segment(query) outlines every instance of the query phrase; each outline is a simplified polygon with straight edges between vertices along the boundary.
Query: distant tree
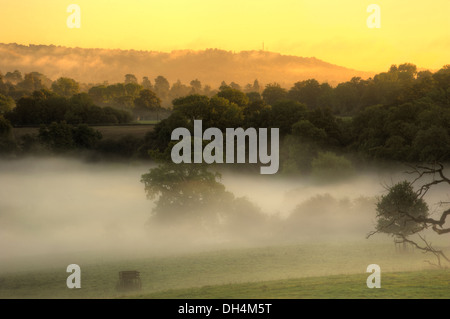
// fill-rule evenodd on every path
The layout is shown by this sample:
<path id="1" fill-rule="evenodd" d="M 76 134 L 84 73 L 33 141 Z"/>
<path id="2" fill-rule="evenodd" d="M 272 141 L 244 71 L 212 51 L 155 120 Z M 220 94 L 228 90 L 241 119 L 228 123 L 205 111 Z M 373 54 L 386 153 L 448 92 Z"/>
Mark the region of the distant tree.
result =
<path id="1" fill-rule="evenodd" d="M 273 124 L 272 111 L 272 107 L 264 103 L 262 99 L 256 100 L 249 103 L 243 110 L 244 120 L 244 124 L 243 124 L 246 128 L 251 127 L 255 128 L 262 127 L 260 128 L 267 127 L 271 127 Z M 250 94 L 257 93 L 252 91 Z"/>
<path id="2" fill-rule="evenodd" d="M 325 82 L 320 85 L 320 95 L 317 100 L 317 107 L 322 108 L 332 108 L 334 111 L 335 105 L 335 100 L 334 91 L 332 87 L 327 83 Z"/>
<path id="3" fill-rule="evenodd" d="M 302 119 L 292 125 L 292 134 L 296 137 L 298 137 L 301 142 L 306 143 L 313 143 L 319 145 L 324 145 L 327 138 L 326 131 L 322 128 L 318 128 L 307 119 Z"/>
<path id="4" fill-rule="evenodd" d="M 125 77 L 124 84 L 128 84 L 130 83 L 134 84 L 138 84 L 138 82 L 137 77 L 133 74 L 126 74 Z"/>
<path id="5" fill-rule="evenodd" d="M 125 87 L 125 95 L 133 97 L 137 97 L 143 88 L 142 86 L 136 83 L 130 83 L 132 82 L 125 84 L 124 89 Z"/>
<path id="6" fill-rule="evenodd" d="M 142 139 L 132 135 L 123 135 L 118 138 L 112 138 L 99 141 L 95 149 L 99 151 L 102 154 L 110 158 L 113 156 L 120 158 L 124 158 L 129 159 L 133 158 L 139 155 L 139 149 L 142 145 L 143 142 Z M 148 156 L 144 156 L 145 159 Z"/>
<path id="7" fill-rule="evenodd" d="M 401 64 L 398 66 L 399 80 L 402 81 L 410 81 L 414 80 L 417 74 L 417 69 L 416 65 L 409 63 L 403 63 L 405 64 Z"/>
<path id="8" fill-rule="evenodd" d="M 74 80 L 69 78 L 62 77 L 52 83 L 52 90 L 57 94 L 64 97 L 68 98 L 74 95 L 75 94 L 79 93 L 80 89 L 80 87 L 78 83 Z"/>
<path id="9" fill-rule="evenodd" d="M 323 109 L 318 109 L 308 112 L 306 117 L 312 124 L 318 128 L 323 129 L 326 133 L 327 138 L 326 142 L 328 146 L 337 147 L 341 147 L 347 144 L 347 140 L 346 139 L 347 137 L 342 126 L 342 121 L 338 119 L 334 116 L 329 108 L 321 108 Z"/>
<path id="10" fill-rule="evenodd" d="M 146 136 L 144 143 L 144 154 L 148 150 L 157 150 L 153 156 L 165 158 L 171 141 L 171 134 L 174 129 L 178 127 L 185 127 L 192 131 L 194 120 L 202 120 L 203 128 L 216 127 L 223 130 L 230 127 L 239 127 L 243 126 L 243 109 L 235 104 L 222 97 L 214 96 L 210 98 L 200 95 L 189 95 L 189 96 L 178 98 L 173 100 L 173 112 L 168 118 L 163 120 L 155 126 L 153 132 Z"/>
<path id="11" fill-rule="evenodd" d="M 386 105 L 399 104 L 410 101 L 414 95 L 411 94 L 417 72 L 417 67 L 414 65 L 409 63 L 405 63 L 398 66 L 392 65 L 388 72 L 385 72 L 375 75 L 373 80 L 378 94 L 381 99 L 381 103 Z"/>
<path id="12" fill-rule="evenodd" d="M 224 81 L 222 81 L 220 87 L 219 85 L 219 90 L 222 90 L 226 88 L 231 88 L 231 86 L 230 86 Z"/>
<path id="13" fill-rule="evenodd" d="M 58 123 L 54 122 L 51 124 L 46 126 L 42 125 L 39 130 L 39 138 L 43 144 L 47 146 L 51 150 L 57 152 L 66 152 L 75 149 L 90 149 L 94 148 L 102 137 L 101 133 L 84 124 L 74 126 L 63 122 Z"/>
<path id="14" fill-rule="evenodd" d="M 234 82 L 231 82 L 229 86 L 233 89 L 236 90 L 241 91 L 242 89 L 240 85 Z"/>
<path id="15" fill-rule="evenodd" d="M 0 117 L 0 138 L 3 138 L 8 137 L 12 129 L 12 127 L 9 121 L 5 119 L 1 114 Z"/>
<path id="16" fill-rule="evenodd" d="M 123 96 L 115 97 L 113 100 L 113 105 L 119 108 L 126 109 L 133 109 L 135 106 L 134 102 L 136 98 L 130 95 L 127 95 Z"/>
<path id="17" fill-rule="evenodd" d="M 283 135 L 291 134 L 293 124 L 304 118 L 306 115 L 306 106 L 297 102 L 293 101 L 289 101 L 285 100 L 274 104 L 271 109 L 272 121 L 272 127 L 276 127 L 280 129 L 280 135 L 285 136 Z"/>
<path id="18" fill-rule="evenodd" d="M 243 116 L 243 112 L 241 108 L 235 104 L 230 102 L 224 98 L 214 96 L 210 99 L 208 111 L 203 115 L 205 127 L 216 127 L 222 130 L 231 127 L 238 127 L 242 126 Z"/>
<path id="19" fill-rule="evenodd" d="M 305 104 L 309 109 L 314 109 L 318 107 L 318 100 L 322 93 L 321 86 L 317 80 L 313 79 L 307 80 L 295 83 L 293 87 L 289 90 L 288 94 L 288 98 L 301 103 Z"/>
<path id="20" fill-rule="evenodd" d="M 287 93 L 286 89 L 282 88 L 278 83 L 271 83 L 273 84 L 268 84 L 262 93 L 263 98 L 266 104 L 273 105 L 278 102 L 282 100 L 287 98 Z"/>
<path id="21" fill-rule="evenodd" d="M 253 88 L 252 84 L 248 83 L 249 84 L 246 84 L 243 91 L 246 93 L 248 93 L 253 92 Z"/>
<path id="22" fill-rule="evenodd" d="M 15 103 L 13 99 L 11 97 L 0 94 L 0 114 L 3 114 L 10 111 L 15 107 Z"/>
<path id="23" fill-rule="evenodd" d="M 247 92 L 246 95 L 249 101 L 249 103 L 257 102 L 261 101 L 261 102 L 263 101 L 261 95 L 257 92 Z"/>
<path id="24" fill-rule="evenodd" d="M 197 79 L 190 81 L 191 90 L 190 94 L 201 94 L 202 92 L 202 86 L 201 82 Z"/>
<path id="25" fill-rule="evenodd" d="M 58 123 L 54 122 L 48 126 L 41 126 L 39 130 L 39 138 L 41 142 L 52 150 L 58 152 L 65 152 L 74 148 L 75 148 L 75 144 L 73 140 L 72 132 L 73 128 L 72 126 L 64 122 Z"/>
<path id="26" fill-rule="evenodd" d="M 259 83 L 257 79 L 255 79 L 253 85 L 253 92 L 261 93 L 260 92 L 261 88 Z"/>
<path id="27" fill-rule="evenodd" d="M 182 84 L 180 80 L 177 80 L 177 82 L 173 83 L 169 93 L 169 96 L 171 100 L 189 95 L 193 90 L 192 86 L 191 88 L 183 84 Z"/>
<path id="28" fill-rule="evenodd" d="M 246 94 L 236 89 L 225 87 L 227 88 L 222 88 L 217 95 L 217 96 L 222 97 L 233 103 L 238 104 L 236 105 L 244 107 L 249 104 L 249 100 Z"/>
<path id="29" fill-rule="evenodd" d="M 211 92 L 213 92 L 210 85 L 205 85 L 203 88 L 203 95 L 210 97 L 214 95 L 215 94 Z"/>
<path id="30" fill-rule="evenodd" d="M 433 78 L 436 82 L 436 86 L 439 90 L 441 93 L 443 102 L 446 106 L 450 106 L 450 64 L 444 66 L 437 72 L 433 74 Z"/>
<path id="31" fill-rule="evenodd" d="M 89 124 L 112 124 L 129 122 L 131 117 L 129 113 L 108 107 L 99 107 L 94 105 L 89 95 L 85 93 L 76 94 L 69 99 L 54 95 L 54 93 L 47 90 L 36 91 L 30 96 L 19 99 L 15 108 L 10 112 L 6 114 L 7 118 L 15 125 L 35 125 L 56 123 L 64 121 L 74 124 L 84 123 Z"/>
<path id="32" fill-rule="evenodd" d="M 86 93 L 77 93 L 79 94 L 75 94 L 69 99 L 68 99 L 72 104 L 76 104 L 76 105 L 85 107 L 88 106 L 93 106 L 94 104 L 94 102 L 90 95 Z"/>
<path id="33" fill-rule="evenodd" d="M 433 73 L 432 72 L 428 70 L 424 70 L 424 71 L 417 72 L 417 80 L 420 80 L 429 79 L 433 77 Z"/>
<path id="34" fill-rule="evenodd" d="M 170 89 L 170 85 L 167 79 L 164 77 L 160 75 L 161 76 L 156 77 L 154 81 L 155 82 L 154 87 L 155 92 L 158 97 L 163 100 L 167 99 Z"/>
<path id="35" fill-rule="evenodd" d="M 175 113 L 178 113 L 190 120 L 203 119 L 209 111 L 209 106 L 210 100 L 207 96 L 201 95 L 191 95 L 183 97 L 173 100 L 173 108 Z"/>
<path id="36" fill-rule="evenodd" d="M 7 72 L 4 77 L 4 80 L 13 84 L 16 84 L 22 81 L 23 79 L 21 72 L 17 70 L 13 71 L 15 72 Z"/>
<path id="37" fill-rule="evenodd" d="M 419 161 L 423 162 L 444 161 L 450 159 L 450 136 L 448 131 L 443 127 L 433 125 L 427 129 L 420 130 L 415 137 L 412 145 L 415 158 Z"/>
<path id="38" fill-rule="evenodd" d="M 171 134 L 173 130 L 179 127 L 184 127 L 188 128 L 192 126 L 190 122 L 184 115 L 179 112 L 173 112 L 169 117 L 161 121 L 155 125 L 154 129 L 146 134 L 144 138 L 143 144 L 139 151 L 141 157 L 145 158 L 152 157 L 152 159 L 166 160 L 169 161 L 171 160 L 170 156 L 170 152 Z"/>
<path id="39" fill-rule="evenodd" d="M 138 109 L 144 110 L 151 111 L 155 110 L 161 107 L 160 102 L 161 104 L 161 100 L 153 91 L 146 89 L 145 89 L 141 91 L 140 90 L 139 97 L 134 100 L 135 107 Z"/>
<path id="40" fill-rule="evenodd" d="M 9 121 L 6 119 L 0 114 L 0 155 L 4 155 L 6 154 L 10 155 L 15 153 L 17 149 L 17 145 L 12 137 L 12 127 Z"/>
<path id="41" fill-rule="evenodd" d="M 416 79 L 417 79 L 413 85 L 410 93 L 413 98 L 415 99 L 419 99 L 430 94 L 435 90 L 436 84 L 435 80 L 433 78 L 433 73 L 427 70 L 425 71 L 421 71 L 417 73 L 417 75 Z"/>
<path id="42" fill-rule="evenodd" d="M 18 83 L 17 85 L 19 88 L 24 90 L 28 92 L 32 92 L 35 91 L 40 90 L 46 87 L 43 82 L 41 77 L 37 74 L 33 72 L 25 75 L 24 80 Z"/>
<path id="43" fill-rule="evenodd" d="M 107 86 L 105 91 L 107 100 L 108 101 L 112 100 L 117 97 L 128 95 L 126 91 L 125 84 L 121 83 L 115 83 L 117 84 L 109 85 Z"/>
<path id="44" fill-rule="evenodd" d="M 312 175 L 317 178 L 324 181 L 330 182 L 354 176 L 355 171 L 351 162 L 343 156 L 340 156 L 332 152 L 319 152 L 317 157 L 311 161 L 311 165 L 312 171 Z"/>
<path id="45" fill-rule="evenodd" d="M 361 85 L 360 78 L 355 77 L 350 81 L 338 84 L 334 91 L 334 94 L 336 102 L 337 113 L 342 115 L 346 115 L 353 114 L 360 109 L 361 91 Z"/>
<path id="46" fill-rule="evenodd" d="M 94 149 L 102 138 L 102 134 L 99 131 L 92 128 L 85 124 L 79 124 L 81 125 L 74 126 L 72 130 L 72 136 L 75 147 L 81 149 Z"/>
<path id="47" fill-rule="evenodd" d="M 144 89 L 147 89 L 152 90 L 153 88 L 152 84 L 151 83 L 151 82 L 148 77 L 144 76 L 142 81 L 141 84 Z"/>
<path id="48" fill-rule="evenodd" d="M 100 86 L 93 86 L 93 87 L 89 89 L 88 93 L 94 102 L 95 103 L 100 105 L 101 104 L 108 100 L 107 93 L 107 86 L 103 85 L 98 85 Z"/>

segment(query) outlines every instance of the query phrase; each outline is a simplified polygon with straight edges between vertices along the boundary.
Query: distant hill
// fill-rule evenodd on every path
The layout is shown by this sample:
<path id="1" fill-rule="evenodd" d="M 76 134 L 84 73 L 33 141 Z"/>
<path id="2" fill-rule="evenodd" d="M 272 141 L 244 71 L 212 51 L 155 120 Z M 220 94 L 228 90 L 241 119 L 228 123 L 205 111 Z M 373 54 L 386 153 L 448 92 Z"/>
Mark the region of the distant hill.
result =
<path id="1" fill-rule="evenodd" d="M 223 80 L 228 83 L 233 81 L 243 86 L 248 83 L 252 83 L 256 78 L 262 84 L 277 82 L 286 87 L 290 87 L 294 82 L 314 78 L 321 82 L 326 81 L 332 85 L 348 80 L 355 76 L 367 78 L 375 74 L 350 69 L 325 62 L 313 57 L 309 58 L 285 55 L 264 51 L 244 51 L 236 53 L 217 49 L 209 49 L 198 51 L 187 50 L 173 51 L 169 53 L 149 51 L 95 49 L 71 48 L 58 46 L 37 45 L 0 44 L 0 71 L 4 74 L 9 71 L 19 70 L 23 73 L 35 71 L 43 73 L 53 80 L 63 76 L 70 77 L 85 83 L 99 83 L 106 80 L 110 83 L 123 82 L 125 74 L 130 73 L 135 74 L 140 81 L 143 76 L 148 76 L 151 81 L 158 75 L 163 75 L 172 83 L 179 79 L 186 84 L 197 78 L 204 84 L 208 84 L 217 88 Z"/>

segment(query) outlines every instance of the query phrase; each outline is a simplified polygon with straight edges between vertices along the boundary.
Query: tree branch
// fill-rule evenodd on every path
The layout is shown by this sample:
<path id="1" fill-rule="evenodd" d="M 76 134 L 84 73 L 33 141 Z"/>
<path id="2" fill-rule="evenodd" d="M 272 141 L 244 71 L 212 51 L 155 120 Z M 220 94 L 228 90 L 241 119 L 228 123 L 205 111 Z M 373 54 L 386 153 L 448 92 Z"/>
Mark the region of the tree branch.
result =
<path id="1" fill-rule="evenodd" d="M 432 247 L 431 243 L 428 243 L 424 237 L 423 237 L 419 234 L 417 234 L 420 238 L 425 244 L 425 246 L 424 247 L 420 246 L 415 242 L 406 238 L 407 237 L 401 234 L 397 235 L 402 238 L 404 242 L 410 243 L 411 244 L 415 246 L 416 248 L 425 252 L 430 252 L 434 254 L 438 260 L 439 266 L 440 268 L 441 266 L 440 258 L 443 257 L 446 261 L 450 262 L 450 261 L 446 255 L 444 254 L 442 250 L 436 250 L 436 249 Z"/>

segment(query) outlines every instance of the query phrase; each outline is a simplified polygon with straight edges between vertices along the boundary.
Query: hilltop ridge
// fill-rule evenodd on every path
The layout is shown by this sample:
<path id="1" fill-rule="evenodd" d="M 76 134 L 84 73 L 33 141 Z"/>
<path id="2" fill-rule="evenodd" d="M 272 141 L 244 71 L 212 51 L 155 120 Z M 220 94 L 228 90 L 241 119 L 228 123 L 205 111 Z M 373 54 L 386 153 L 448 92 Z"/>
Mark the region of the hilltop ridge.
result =
<path id="1" fill-rule="evenodd" d="M 4 73 L 17 69 L 24 73 L 35 71 L 43 73 L 54 80 L 62 76 L 67 76 L 86 83 L 100 83 L 106 80 L 111 83 L 122 82 L 124 74 L 131 73 L 136 75 L 140 79 L 147 75 L 151 81 L 158 75 L 164 75 L 171 83 L 180 80 L 184 83 L 188 83 L 193 79 L 198 79 L 203 83 L 217 87 L 223 80 L 227 82 L 233 81 L 242 85 L 250 83 L 257 79 L 263 84 L 278 82 L 283 86 L 288 87 L 298 81 L 314 78 L 321 82 L 327 82 L 333 85 L 349 80 L 355 76 L 366 78 L 373 76 L 373 73 L 354 70 L 329 63 L 313 57 L 301 57 L 259 50 L 235 52 L 216 49 L 207 49 L 198 51 L 190 50 L 179 50 L 167 52 L 109 49 L 98 49 L 73 48 L 51 45 L 22 45 L 14 43 L 6 44 L 0 43 L 0 71 Z"/>

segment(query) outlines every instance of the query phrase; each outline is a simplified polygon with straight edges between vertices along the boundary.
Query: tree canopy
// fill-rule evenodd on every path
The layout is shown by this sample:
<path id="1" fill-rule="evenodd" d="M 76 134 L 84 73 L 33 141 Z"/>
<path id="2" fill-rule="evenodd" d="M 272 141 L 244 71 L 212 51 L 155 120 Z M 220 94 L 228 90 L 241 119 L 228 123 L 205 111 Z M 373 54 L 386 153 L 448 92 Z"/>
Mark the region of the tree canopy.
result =
<path id="1" fill-rule="evenodd" d="M 437 218 L 430 216 L 428 205 L 424 199 L 426 195 L 439 185 L 446 186 L 450 186 L 450 179 L 445 175 L 443 163 L 436 163 L 428 165 L 413 165 L 408 173 L 415 177 L 414 182 L 404 181 L 397 183 L 392 186 L 387 188 L 387 194 L 381 196 L 377 203 L 377 222 L 375 231 L 369 233 L 369 237 L 379 232 L 384 233 L 400 238 L 403 242 L 412 244 L 417 248 L 425 252 L 434 254 L 438 262 L 439 267 L 443 259 L 450 263 L 450 259 L 446 256 L 442 250 L 435 248 L 421 233 L 428 229 L 439 235 L 450 234 L 450 227 L 446 226 L 446 219 L 450 212 L 448 208 L 448 202 L 442 201 L 438 204 Z M 411 238 L 413 235 L 417 235 L 418 239 Z"/>

